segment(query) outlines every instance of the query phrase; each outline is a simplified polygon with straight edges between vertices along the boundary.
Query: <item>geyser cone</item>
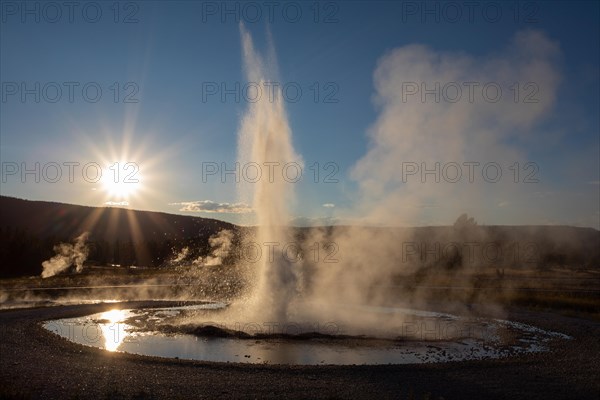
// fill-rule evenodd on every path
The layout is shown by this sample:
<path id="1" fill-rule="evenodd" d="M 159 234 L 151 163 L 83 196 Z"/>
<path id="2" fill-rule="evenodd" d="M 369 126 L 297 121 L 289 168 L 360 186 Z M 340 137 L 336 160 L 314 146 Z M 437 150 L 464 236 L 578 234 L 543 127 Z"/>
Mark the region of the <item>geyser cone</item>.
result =
<path id="1" fill-rule="evenodd" d="M 258 270 L 258 281 L 247 311 L 250 317 L 265 321 L 283 321 L 287 319 L 289 305 L 296 291 L 297 281 L 296 271 L 300 267 L 297 262 L 286 259 L 282 249 L 294 239 L 288 224 L 289 218 L 288 208 L 294 197 L 293 179 L 296 171 L 290 173 L 291 177 L 286 175 L 286 167 L 292 167 L 289 171 L 302 166 L 301 158 L 294 151 L 291 140 L 292 134 L 289 125 L 280 89 L 269 84 L 276 74 L 275 56 L 270 56 L 271 65 L 266 65 L 263 59 L 255 50 L 250 34 L 240 25 L 245 70 L 248 82 L 261 88 L 263 93 L 256 101 L 250 104 L 242 121 L 239 135 L 238 154 L 240 165 L 245 166 L 252 164 L 260 173 L 260 177 L 252 182 L 243 182 L 241 194 L 245 201 L 251 201 L 256 216 L 257 228 L 255 243 L 261 250 L 261 256 L 256 266 Z M 269 54 L 274 55 L 272 45 Z"/>

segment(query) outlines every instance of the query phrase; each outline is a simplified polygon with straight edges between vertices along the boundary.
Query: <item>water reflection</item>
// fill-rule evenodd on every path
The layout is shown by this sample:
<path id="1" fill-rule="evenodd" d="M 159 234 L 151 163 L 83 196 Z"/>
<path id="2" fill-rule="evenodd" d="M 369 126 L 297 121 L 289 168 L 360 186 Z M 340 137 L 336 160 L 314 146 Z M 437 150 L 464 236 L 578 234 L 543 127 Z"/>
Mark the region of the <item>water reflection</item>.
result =
<path id="1" fill-rule="evenodd" d="M 129 313 L 125 310 L 117 310 L 115 309 L 99 314 L 99 319 L 98 326 L 104 339 L 104 349 L 112 352 L 118 350 L 121 345 L 129 334 L 127 330 L 131 327 L 123 322 L 128 316 Z"/>
<path id="2" fill-rule="evenodd" d="M 198 305 L 157 309 L 112 310 L 83 317 L 50 321 L 43 324 L 47 329 L 76 343 L 102 348 L 112 352 L 116 351 L 162 357 L 174 357 L 199 360 L 223 362 L 315 365 L 320 364 L 414 364 L 504 357 L 525 352 L 537 352 L 546 350 L 548 341 L 558 338 L 565 339 L 570 337 L 521 324 L 497 320 L 482 320 L 478 324 L 496 333 L 502 331 L 508 335 L 488 335 L 457 338 L 451 335 L 443 340 L 427 340 L 427 335 L 421 340 L 364 344 L 355 341 L 323 340 L 247 339 L 247 340 L 197 336 L 181 334 L 169 335 L 154 330 L 155 325 L 172 323 L 190 311 L 203 311 L 224 308 L 213 304 Z M 152 329 L 139 325 L 140 321 L 151 322 Z M 406 315 L 417 315 L 419 311 L 403 310 Z M 506 344 L 500 339 L 505 336 L 514 339 Z M 435 315 L 439 319 L 445 322 L 446 315 Z M 470 325 L 474 322 L 464 321 Z"/>

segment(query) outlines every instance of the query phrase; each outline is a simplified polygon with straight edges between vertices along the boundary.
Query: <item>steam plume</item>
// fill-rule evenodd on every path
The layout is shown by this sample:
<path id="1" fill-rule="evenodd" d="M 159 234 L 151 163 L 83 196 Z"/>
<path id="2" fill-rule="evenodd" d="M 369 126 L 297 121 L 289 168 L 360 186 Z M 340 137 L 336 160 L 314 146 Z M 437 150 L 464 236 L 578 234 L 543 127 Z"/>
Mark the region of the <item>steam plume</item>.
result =
<path id="1" fill-rule="evenodd" d="M 73 244 L 65 243 L 61 243 L 53 248 L 57 255 L 42 263 L 43 270 L 41 276 L 44 278 L 50 277 L 60 273 L 68 269 L 71 265 L 75 265 L 75 269 L 77 273 L 81 272 L 83 268 L 83 264 L 87 258 L 89 251 L 88 247 L 86 243 L 89 234 L 86 232 L 76 238 Z"/>
<path id="2" fill-rule="evenodd" d="M 189 247 L 185 246 L 187 247 L 182 248 L 180 252 L 177 254 L 175 256 L 172 261 L 173 264 L 177 264 L 181 262 L 188 256 L 189 252 Z"/>
<path id="3" fill-rule="evenodd" d="M 553 110 L 561 77 L 558 67 L 560 54 L 559 46 L 541 32 L 529 30 L 518 32 L 505 49 L 490 56 L 476 56 L 455 52 L 440 52 L 422 45 L 409 45 L 391 50 L 380 59 L 374 74 L 375 98 L 379 111 L 379 116 L 368 132 L 371 143 L 369 150 L 355 166 L 353 176 L 360 186 L 360 210 L 352 210 L 352 215 L 362 215 L 372 223 L 409 226 L 447 224 L 463 212 L 481 207 L 492 208 L 494 217 L 504 224 L 509 217 L 516 221 L 525 216 L 513 214 L 531 212 L 529 208 L 502 207 L 501 202 L 507 198 L 527 202 L 540 185 L 517 185 L 507 175 L 508 167 L 518 161 L 522 167 L 529 160 L 522 144 L 535 139 L 543 143 L 544 138 L 535 138 L 535 129 Z M 422 170 L 422 162 L 431 170 L 437 161 L 443 165 L 453 162 L 462 166 L 463 179 L 456 184 L 444 179 L 437 180 L 430 174 L 424 182 L 419 173 L 403 181 L 402 167 L 408 162 L 415 162 Z M 505 173 L 500 181 L 492 184 L 485 182 L 479 169 L 473 183 L 467 182 L 465 162 L 479 162 L 483 164 L 490 161 L 501 164 Z M 462 97 L 455 101 L 457 91 L 442 92 L 444 86 L 461 88 Z M 416 95 L 407 96 L 408 84 L 418 91 Z M 468 81 L 473 85 L 473 97 L 469 99 Z M 493 88 L 486 97 L 485 85 Z M 495 92 L 499 86 L 502 94 Z"/>
<path id="4" fill-rule="evenodd" d="M 209 239 L 209 243 L 211 247 L 211 253 L 205 258 L 200 257 L 193 262 L 194 265 L 203 265 L 210 266 L 221 265 L 224 259 L 228 256 L 232 246 L 233 234 L 232 230 L 223 229 L 218 234 L 212 235 Z"/>

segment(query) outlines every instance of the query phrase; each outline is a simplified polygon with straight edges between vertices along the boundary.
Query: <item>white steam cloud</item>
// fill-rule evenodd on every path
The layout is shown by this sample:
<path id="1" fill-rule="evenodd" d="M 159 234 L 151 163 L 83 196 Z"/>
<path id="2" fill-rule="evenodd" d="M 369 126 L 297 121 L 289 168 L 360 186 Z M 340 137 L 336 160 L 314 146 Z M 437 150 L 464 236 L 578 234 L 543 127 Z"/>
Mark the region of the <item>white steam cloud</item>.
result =
<path id="1" fill-rule="evenodd" d="M 209 238 L 209 243 L 211 247 L 211 252 L 206 258 L 200 257 L 193 262 L 194 265 L 201 265 L 210 266 L 221 265 L 223 261 L 229 254 L 231 250 L 233 237 L 233 231 L 224 229 L 217 234 L 213 235 Z"/>
<path id="2" fill-rule="evenodd" d="M 74 265 L 77 273 L 81 272 L 83 268 L 83 264 L 87 258 L 89 251 L 88 247 L 86 243 L 89 234 L 86 232 L 76 238 L 73 244 L 65 243 L 61 243 L 53 248 L 57 255 L 42 263 L 43 270 L 41 274 L 42 278 L 47 278 L 55 275 L 67 270 L 70 266 Z"/>
<path id="3" fill-rule="evenodd" d="M 181 262 L 188 256 L 189 252 L 189 247 L 185 246 L 187 247 L 182 248 L 180 252 L 176 254 L 172 261 L 173 264 L 177 264 Z"/>
<path id="4" fill-rule="evenodd" d="M 560 55 L 559 46 L 538 30 L 518 32 L 505 50 L 485 57 L 456 52 L 440 52 L 421 45 L 410 45 L 392 50 L 380 59 L 374 73 L 375 101 L 380 110 L 378 118 L 368 133 L 372 145 L 367 153 L 355 166 L 352 172 L 360 187 L 360 210 L 353 210 L 353 215 L 364 215 L 369 222 L 410 226 L 448 223 L 468 207 L 471 211 L 478 207 L 492 208 L 499 198 L 527 196 L 532 188 L 514 184 L 509 167 L 518 161 L 522 165 L 529 160 L 522 150 L 524 142 L 532 141 L 536 126 L 548 115 L 554 106 L 561 77 L 557 66 Z M 437 182 L 434 172 L 423 177 L 424 167 L 432 171 L 439 162 L 441 168 L 456 163 L 461 167 L 462 179 L 456 184 L 443 177 Z M 497 162 L 505 173 L 498 183 L 487 184 L 482 177 L 482 167 L 489 162 Z M 474 166 L 474 183 L 468 182 L 468 168 L 464 162 L 480 162 L 480 166 Z M 415 166 L 420 170 L 413 175 L 402 175 Z M 445 172 L 454 179 L 456 169 L 452 167 Z M 490 170 L 491 177 L 496 171 Z"/>

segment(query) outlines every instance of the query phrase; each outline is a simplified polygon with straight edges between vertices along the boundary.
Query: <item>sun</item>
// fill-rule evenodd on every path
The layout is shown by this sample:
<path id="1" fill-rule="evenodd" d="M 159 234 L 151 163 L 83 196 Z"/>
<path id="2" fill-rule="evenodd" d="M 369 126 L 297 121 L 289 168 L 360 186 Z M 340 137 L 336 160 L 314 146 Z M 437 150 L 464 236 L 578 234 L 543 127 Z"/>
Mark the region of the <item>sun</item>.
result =
<path id="1" fill-rule="evenodd" d="M 130 195 L 134 194 L 137 190 L 135 186 L 136 184 L 128 184 L 121 182 L 114 182 L 108 178 L 107 180 L 103 182 L 103 187 L 106 192 L 111 198 L 126 199 L 130 197 Z"/>
<path id="2" fill-rule="evenodd" d="M 112 201 L 126 201 L 140 189 L 141 185 L 141 177 L 137 164 L 129 162 L 115 162 L 104 169 L 102 173 L 102 178 L 101 180 L 103 189 L 111 200 Z"/>

